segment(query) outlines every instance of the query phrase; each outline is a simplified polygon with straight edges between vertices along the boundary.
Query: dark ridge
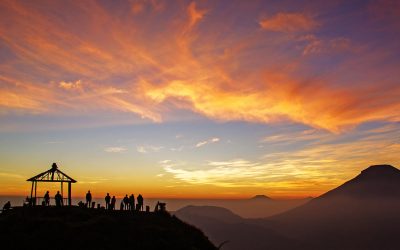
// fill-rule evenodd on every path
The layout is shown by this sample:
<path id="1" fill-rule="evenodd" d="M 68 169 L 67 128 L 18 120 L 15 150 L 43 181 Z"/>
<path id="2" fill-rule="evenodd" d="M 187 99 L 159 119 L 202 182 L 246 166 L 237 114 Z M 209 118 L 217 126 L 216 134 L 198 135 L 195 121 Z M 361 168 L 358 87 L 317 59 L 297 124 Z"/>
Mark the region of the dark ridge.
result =
<path id="1" fill-rule="evenodd" d="M 194 249 L 216 250 L 217 249 L 200 230 L 183 222 L 179 219 L 166 213 L 133 213 L 129 211 L 110 211 L 94 209 L 86 209 L 75 207 L 29 207 L 25 208 L 16 208 L 6 211 L 0 215 L 0 243 L 6 250 L 15 249 L 119 249 Z"/>
<path id="2" fill-rule="evenodd" d="M 272 200 L 271 198 L 265 195 L 256 195 L 253 197 L 249 199 L 253 200 Z"/>
<path id="3" fill-rule="evenodd" d="M 188 206 L 175 212 L 176 216 L 186 222 L 196 226 L 207 233 L 213 243 L 218 246 L 224 243 L 222 250 L 242 250 L 246 249 L 253 250 L 258 250 L 273 249 L 277 250 L 290 249 L 298 249 L 302 245 L 298 241 L 290 239 L 292 237 L 286 237 L 276 232 L 272 229 L 267 228 L 251 223 L 247 223 L 247 220 L 236 215 L 228 209 L 210 206 Z"/>
<path id="4" fill-rule="evenodd" d="M 242 219 L 241 217 L 235 214 L 229 210 L 225 208 L 213 206 L 187 206 L 183 208 L 182 208 L 175 212 L 176 215 L 180 218 L 191 219 L 195 217 L 209 218 L 216 219 L 219 221 L 229 223 L 235 223 L 241 221 Z"/>

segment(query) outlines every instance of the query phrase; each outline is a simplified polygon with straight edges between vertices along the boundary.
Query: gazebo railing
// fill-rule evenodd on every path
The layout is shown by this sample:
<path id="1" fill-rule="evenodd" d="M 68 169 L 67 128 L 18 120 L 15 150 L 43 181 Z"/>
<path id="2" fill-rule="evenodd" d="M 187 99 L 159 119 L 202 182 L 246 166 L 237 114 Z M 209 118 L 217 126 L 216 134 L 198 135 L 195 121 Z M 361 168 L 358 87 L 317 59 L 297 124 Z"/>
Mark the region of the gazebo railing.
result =
<path id="1" fill-rule="evenodd" d="M 34 197 L 33 198 L 33 203 L 34 201 L 33 205 L 42 205 L 44 201 L 45 203 L 45 198 L 43 197 L 36 197 L 36 201 Z M 55 205 L 55 199 L 54 197 L 50 197 L 50 201 L 49 203 L 50 205 Z M 62 198 L 63 202 L 63 205 L 68 205 L 68 198 Z M 53 204 L 52 203 L 53 200 Z"/>

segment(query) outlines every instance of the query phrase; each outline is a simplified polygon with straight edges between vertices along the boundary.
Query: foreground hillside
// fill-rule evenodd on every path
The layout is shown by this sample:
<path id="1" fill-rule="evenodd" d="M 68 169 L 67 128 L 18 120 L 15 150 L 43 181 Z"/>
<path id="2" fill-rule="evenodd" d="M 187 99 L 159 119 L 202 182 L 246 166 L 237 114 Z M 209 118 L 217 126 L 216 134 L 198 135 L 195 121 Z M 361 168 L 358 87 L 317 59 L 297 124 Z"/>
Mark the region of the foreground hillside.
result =
<path id="1" fill-rule="evenodd" d="M 366 169 L 353 179 L 317 198 L 303 205 L 278 215 L 263 219 L 244 219 L 225 209 L 213 207 L 188 207 L 175 212 L 176 216 L 189 223 L 198 227 L 206 233 L 215 244 L 227 241 L 223 249 L 232 250 L 247 249 L 252 250 L 271 249 L 269 250 L 280 249 L 284 250 L 294 249 L 315 250 L 319 249 L 364 250 L 393 250 L 400 249 L 400 242 L 398 238 L 400 230 L 400 169 L 387 165 L 376 165 Z"/>
<path id="2" fill-rule="evenodd" d="M 7 249 L 183 249 L 208 249 L 212 250 L 216 249 L 201 231 L 185 223 L 173 216 L 166 214 L 144 213 L 134 215 L 126 211 L 111 211 L 84 209 L 73 207 L 56 208 L 52 207 L 37 207 L 33 208 L 19 208 L 8 211 L 0 215 L 0 241 L 2 246 L 7 246 Z"/>

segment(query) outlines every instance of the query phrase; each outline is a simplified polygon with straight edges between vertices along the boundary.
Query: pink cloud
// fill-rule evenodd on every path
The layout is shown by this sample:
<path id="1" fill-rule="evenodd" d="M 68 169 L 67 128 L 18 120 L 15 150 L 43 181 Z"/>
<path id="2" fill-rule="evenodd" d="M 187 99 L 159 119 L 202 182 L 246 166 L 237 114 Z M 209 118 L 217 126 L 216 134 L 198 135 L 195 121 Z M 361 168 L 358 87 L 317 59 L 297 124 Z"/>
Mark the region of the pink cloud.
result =
<path id="1" fill-rule="evenodd" d="M 259 24 L 264 30 L 280 32 L 303 32 L 312 30 L 319 26 L 319 23 L 310 16 L 302 13 L 295 13 L 281 12 L 269 18 L 264 18 L 260 20 Z"/>

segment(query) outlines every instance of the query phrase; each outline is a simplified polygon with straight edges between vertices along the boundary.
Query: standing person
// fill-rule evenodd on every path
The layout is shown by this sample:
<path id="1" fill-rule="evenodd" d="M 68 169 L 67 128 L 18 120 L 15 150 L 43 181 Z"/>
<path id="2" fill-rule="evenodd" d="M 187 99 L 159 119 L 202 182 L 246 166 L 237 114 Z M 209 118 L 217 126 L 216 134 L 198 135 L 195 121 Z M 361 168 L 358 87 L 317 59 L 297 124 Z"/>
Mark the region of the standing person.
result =
<path id="1" fill-rule="evenodd" d="M 48 190 L 44 196 L 45 206 L 49 206 L 50 204 L 50 197 L 49 192 Z"/>
<path id="2" fill-rule="evenodd" d="M 116 199 L 114 195 L 111 200 L 111 210 L 114 210 L 115 209 Z"/>
<path id="3" fill-rule="evenodd" d="M 129 202 L 130 210 L 134 211 L 135 209 L 135 199 L 133 194 L 131 194 L 129 198 Z"/>
<path id="4" fill-rule="evenodd" d="M 11 204 L 9 200 L 8 202 L 4 204 L 3 209 L 5 211 L 11 209 Z"/>
<path id="5" fill-rule="evenodd" d="M 106 206 L 105 207 L 106 209 L 110 209 L 110 204 L 111 198 L 108 192 L 107 195 L 105 197 Z"/>
<path id="6" fill-rule="evenodd" d="M 23 206 L 31 206 L 31 199 L 27 196 L 26 198 Z"/>
<path id="7" fill-rule="evenodd" d="M 126 196 L 123 198 L 124 210 L 128 210 L 129 208 L 129 199 L 127 193 Z"/>
<path id="8" fill-rule="evenodd" d="M 86 195 L 86 206 L 90 208 L 91 206 L 92 196 L 90 192 L 90 189 Z"/>
<path id="9" fill-rule="evenodd" d="M 137 198 L 137 202 L 139 207 L 139 211 L 143 210 L 143 198 L 141 194 L 139 194 Z"/>
<path id="10" fill-rule="evenodd" d="M 55 194 L 55 199 L 56 205 L 57 207 L 61 207 L 62 205 L 62 196 L 58 190 L 56 196 Z"/>

